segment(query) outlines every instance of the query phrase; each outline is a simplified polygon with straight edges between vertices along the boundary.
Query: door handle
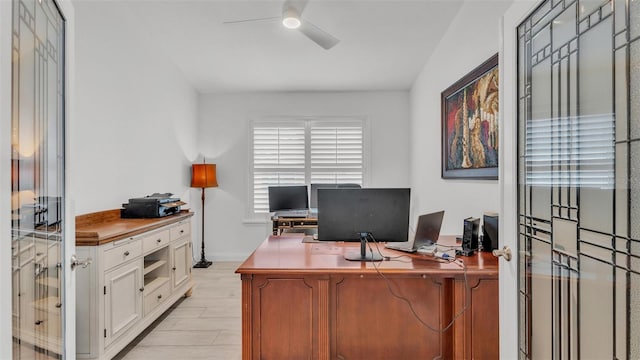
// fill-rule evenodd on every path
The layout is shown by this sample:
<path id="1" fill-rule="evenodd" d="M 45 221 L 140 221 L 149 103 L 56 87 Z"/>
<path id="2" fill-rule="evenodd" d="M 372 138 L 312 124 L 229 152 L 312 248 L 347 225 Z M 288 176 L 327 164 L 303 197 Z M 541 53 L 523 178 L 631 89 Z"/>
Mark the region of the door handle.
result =
<path id="1" fill-rule="evenodd" d="M 78 266 L 82 266 L 80 267 L 85 268 L 92 263 L 92 258 L 87 258 L 79 261 L 74 253 L 71 257 L 71 270 L 73 270 Z"/>
<path id="2" fill-rule="evenodd" d="M 506 261 L 510 261 L 512 257 L 512 252 L 509 246 L 504 245 L 506 246 L 503 246 L 503 249 L 499 250 L 497 249 L 492 252 L 495 257 L 503 257 Z"/>

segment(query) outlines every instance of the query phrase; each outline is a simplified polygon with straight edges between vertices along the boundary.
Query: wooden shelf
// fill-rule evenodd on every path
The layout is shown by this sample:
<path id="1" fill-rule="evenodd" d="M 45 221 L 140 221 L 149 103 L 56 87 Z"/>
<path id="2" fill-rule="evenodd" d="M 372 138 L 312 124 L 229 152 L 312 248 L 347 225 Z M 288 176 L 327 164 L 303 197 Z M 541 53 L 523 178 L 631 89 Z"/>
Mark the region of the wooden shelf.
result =
<path id="1" fill-rule="evenodd" d="M 37 284 L 45 286 L 52 288 L 59 288 L 60 281 L 61 280 L 55 277 L 47 277 L 45 278 L 38 278 L 36 281 Z"/>
<path id="2" fill-rule="evenodd" d="M 169 277 L 155 277 L 153 278 L 146 278 L 144 279 L 145 293 L 149 293 L 153 291 L 163 285 L 169 281 Z"/>
<path id="3" fill-rule="evenodd" d="M 54 313 L 59 314 L 61 310 L 61 307 L 56 306 L 61 303 L 59 297 L 49 296 L 50 297 L 41 298 L 33 301 L 33 307 L 39 310 L 46 311 L 50 313 Z"/>
<path id="4" fill-rule="evenodd" d="M 168 262 L 165 260 L 146 260 L 145 258 L 144 263 L 144 275 L 145 275 L 159 268 Z"/>

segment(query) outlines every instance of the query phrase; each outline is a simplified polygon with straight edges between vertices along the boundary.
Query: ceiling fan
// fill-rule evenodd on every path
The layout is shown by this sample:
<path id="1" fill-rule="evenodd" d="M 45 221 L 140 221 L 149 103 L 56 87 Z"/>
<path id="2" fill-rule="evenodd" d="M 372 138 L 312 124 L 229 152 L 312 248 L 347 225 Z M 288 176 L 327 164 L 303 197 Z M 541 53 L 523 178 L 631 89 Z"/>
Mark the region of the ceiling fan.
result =
<path id="1" fill-rule="evenodd" d="M 340 40 L 321 29 L 301 16 L 309 0 L 286 0 L 283 5 L 282 12 L 282 16 L 230 21 L 223 22 L 226 24 L 232 24 L 275 20 L 280 19 L 283 26 L 289 29 L 296 30 L 296 29 L 320 46 L 325 49 L 330 49 L 337 44 Z"/>

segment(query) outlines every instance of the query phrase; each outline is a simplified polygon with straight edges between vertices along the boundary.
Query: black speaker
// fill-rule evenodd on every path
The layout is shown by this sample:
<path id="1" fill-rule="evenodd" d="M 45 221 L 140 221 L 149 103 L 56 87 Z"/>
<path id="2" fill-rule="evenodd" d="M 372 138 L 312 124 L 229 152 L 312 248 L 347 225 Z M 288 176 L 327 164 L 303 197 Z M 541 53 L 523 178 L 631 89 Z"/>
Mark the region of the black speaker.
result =
<path id="1" fill-rule="evenodd" d="M 483 219 L 483 226 L 482 249 L 483 251 L 490 252 L 498 248 L 498 240 L 499 218 L 497 214 L 484 214 Z"/>
<path id="2" fill-rule="evenodd" d="M 478 248 L 478 235 L 480 222 L 480 218 L 471 218 L 464 219 L 464 223 L 462 241 L 462 249 L 458 254 L 465 256 L 469 256 L 473 255 Z"/>

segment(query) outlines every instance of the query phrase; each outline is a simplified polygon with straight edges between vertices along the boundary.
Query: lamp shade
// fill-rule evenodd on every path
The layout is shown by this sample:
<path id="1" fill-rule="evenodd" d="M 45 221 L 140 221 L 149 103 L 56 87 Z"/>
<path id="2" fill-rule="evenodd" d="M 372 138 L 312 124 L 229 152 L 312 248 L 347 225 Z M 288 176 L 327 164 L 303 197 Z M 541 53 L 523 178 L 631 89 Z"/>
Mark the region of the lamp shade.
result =
<path id="1" fill-rule="evenodd" d="M 218 185 L 216 175 L 216 164 L 193 164 L 192 168 L 191 187 L 198 188 L 217 187 Z"/>

